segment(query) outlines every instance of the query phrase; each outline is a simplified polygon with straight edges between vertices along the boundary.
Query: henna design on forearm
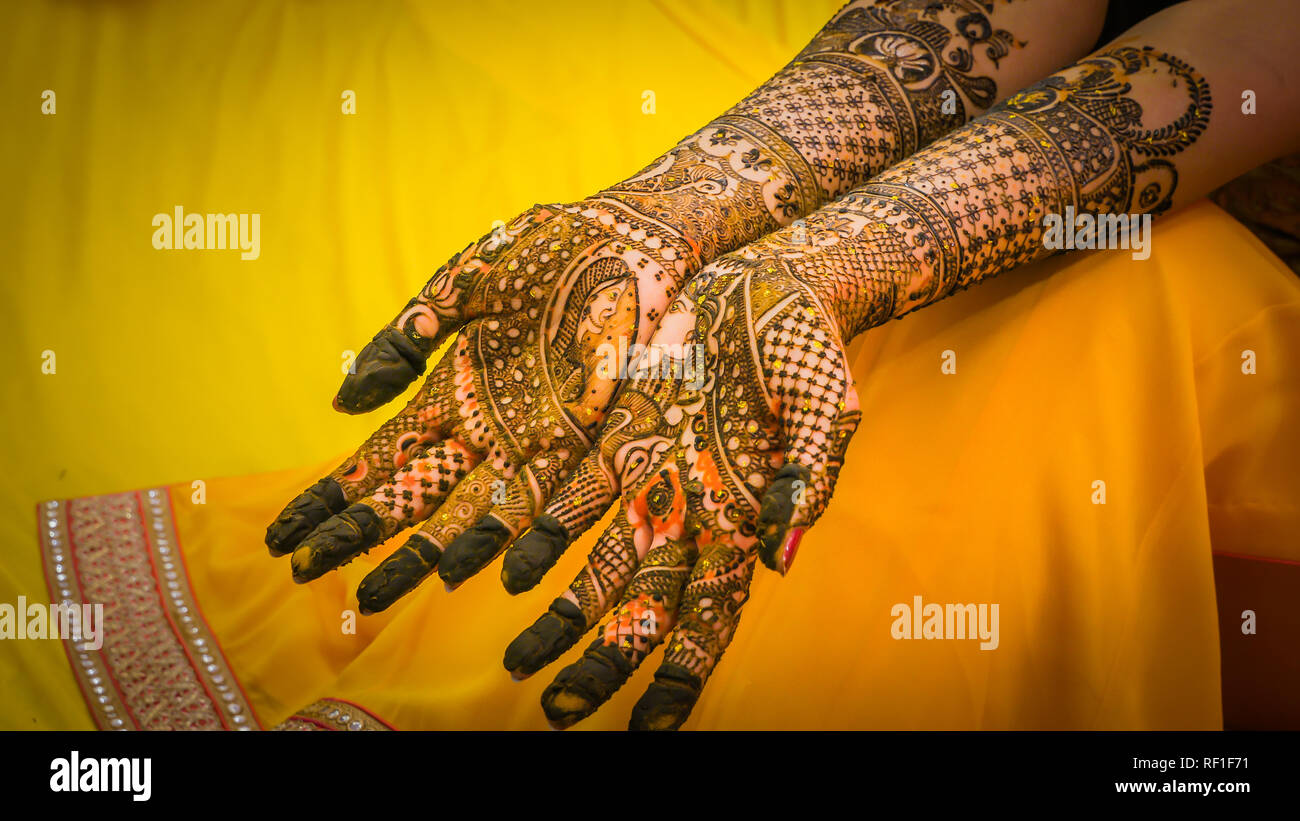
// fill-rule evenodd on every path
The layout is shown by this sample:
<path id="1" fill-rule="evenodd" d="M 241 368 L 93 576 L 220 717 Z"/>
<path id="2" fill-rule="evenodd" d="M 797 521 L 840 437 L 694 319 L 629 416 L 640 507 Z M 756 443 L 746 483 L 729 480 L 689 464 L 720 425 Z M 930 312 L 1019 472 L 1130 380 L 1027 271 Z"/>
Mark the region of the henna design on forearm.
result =
<path id="1" fill-rule="evenodd" d="M 719 118 L 649 166 L 643 173 L 605 192 L 663 220 L 694 241 L 706 261 L 764 235 L 851 189 L 992 105 L 997 85 L 991 77 L 975 75 L 973 52 L 979 48 L 994 66 L 1021 42 L 988 20 L 996 3 L 983 0 L 901 0 L 897 2 L 851 3 L 835 16 L 793 62 Z"/>
<path id="2" fill-rule="evenodd" d="M 1210 120 L 1211 102 L 1208 83 L 1182 60 L 1151 48 L 1121 47 L 1097 54 L 1011 97 L 996 109 L 808 218 L 803 239 L 779 232 L 748 247 L 743 254 L 782 265 L 822 297 L 846 339 L 994 275 L 1055 253 L 1044 246 L 1044 216 L 1067 210 L 1090 215 L 1161 214 L 1169 208 L 1179 179 L 1173 157 L 1195 142 Z M 1166 123 L 1147 124 L 1135 84 L 1146 94 L 1159 93 L 1178 97 L 1178 114 Z"/>

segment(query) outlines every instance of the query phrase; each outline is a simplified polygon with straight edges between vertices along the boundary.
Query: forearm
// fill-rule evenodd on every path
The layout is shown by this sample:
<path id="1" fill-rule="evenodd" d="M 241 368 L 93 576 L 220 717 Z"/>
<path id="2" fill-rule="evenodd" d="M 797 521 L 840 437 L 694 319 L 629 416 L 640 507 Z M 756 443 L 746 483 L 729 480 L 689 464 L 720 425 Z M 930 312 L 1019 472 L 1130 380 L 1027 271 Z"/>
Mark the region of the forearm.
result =
<path id="1" fill-rule="evenodd" d="M 559 313 L 583 305 L 602 276 L 588 277 L 576 268 L 596 257 L 612 258 L 604 267 L 633 273 L 640 316 L 627 336 L 644 343 L 681 285 L 710 260 L 793 222 L 983 111 L 999 97 L 1083 53 L 1100 27 L 1105 0 L 859 0 L 845 7 L 790 64 L 744 100 L 630 178 L 578 203 L 537 207 L 450 259 L 379 336 L 342 402 L 345 409 L 368 408 L 411 380 L 421 364 L 459 323 L 513 304 L 516 314 L 537 307 L 535 321 L 557 282 L 565 282 Z M 512 287 L 523 294 L 507 302 L 499 295 Z M 560 278 L 551 270 L 558 266 L 569 272 Z"/>
<path id="2" fill-rule="evenodd" d="M 809 286 L 835 318 L 845 339 L 999 273 L 1069 248 L 1150 246 L 1144 215 L 1157 217 L 1243 171 L 1296 148 L 1300 106 L 1268 61 L 1282 62 L 1287 43 L 1267 30 L 1294 31 L 1296 13 L 1285 3 L 1226 4 L 1187 3 L 1152 18 L 1088 58 L 1019 93 L 991 111 L 808 218 L 805 231 L 781 231 L 742 251 L 743 258 L 784 266 Z M 1250 88 L 1270 109 L 1268 116 L 1242 113 L 1241 90 Z M 1248 41 L 1251 57 L 1247 64 L 1242 45 Z"/>
<path id="3" fill-rule="evenodd" d="M 747 97 L 633 177 L 600 193 L 599 197 L 616 200 L 658 220 L 685 236 L 704 262 L 788 224 L 865 181 L 977 115 L 1011 91 L 1084 53 L 1100 27 L 1104 4 L 1098 0 L 860 0 L 843 8 L 793 61 Z"/>

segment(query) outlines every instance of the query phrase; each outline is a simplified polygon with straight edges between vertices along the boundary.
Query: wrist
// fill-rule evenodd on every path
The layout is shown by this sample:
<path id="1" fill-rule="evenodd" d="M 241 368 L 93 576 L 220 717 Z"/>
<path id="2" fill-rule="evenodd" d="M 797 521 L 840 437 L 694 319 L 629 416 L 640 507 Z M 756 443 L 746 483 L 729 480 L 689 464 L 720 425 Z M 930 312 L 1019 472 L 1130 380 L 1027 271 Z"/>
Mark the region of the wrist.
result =
<path id="1" fill-rule="evenodd" d="M 795 150 L 763 124 L 725 115 L 693 134 L 637 174 L 599 193 L 596 199 L 617 201 L 671 228 L 697 249 L 704 263 L 782 227 L 815 208 L 823 201 L 810 166 Z"/>

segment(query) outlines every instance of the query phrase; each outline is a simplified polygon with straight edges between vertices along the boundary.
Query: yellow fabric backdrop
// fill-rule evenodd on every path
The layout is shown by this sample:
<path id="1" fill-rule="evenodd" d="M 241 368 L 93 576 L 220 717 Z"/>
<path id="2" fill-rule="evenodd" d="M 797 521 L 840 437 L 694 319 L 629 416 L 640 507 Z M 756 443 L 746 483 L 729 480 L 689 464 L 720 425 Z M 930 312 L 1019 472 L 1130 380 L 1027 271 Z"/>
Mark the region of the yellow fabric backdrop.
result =
<path id="1" fill-rule="evenodd" d="M 538 614 L 583 561 L 580 544 L 534 592 L 510 599 L 491 568 L 450 596 L 435 584 L 347 636 L 338 627 L 359 579 L 382 552 L 304 588 L 290 584 L 287 565 L 267 559 L 260 534 L 277 509 L 365 436 L 381 417 L 346 418 L 329 409 L 345 350 L 356 350 L 453 250 L 534 201 L 577 198 L 629 173 L 772 73 L 827 19 L 837 3 L 480 4 L 463 7 L 268 3 L 184 9 L 178 4 L 53 4 L 16 7 L 3 37 L 4 272 L 0 305 L 5 365 L 1 601 L 45 596 L 35 538 L 35 501 L 175 482 L 177 524 L 199 600 L 265 727 L 321 695 L 351 699 L 399 727 L 545 727 L 537 698 L 556 668 L 516 685 L 499 662 L 506 643 Z M 1209 548 L 1300 559 L 1297 414 L 1300 284 L 1242 228 L 1206 203 L 1160 225 L 1151 261 L 1135 264 L 1122 252 L 1087 255 L 1019 271 L 870 334 L 855 347 L 864 418 L 828 516 L 811 532 L 789 579 L 760 572 L 741 629 L 687 727 L 1217 727 L 1220 721 L 1217 628 Z M 0 645 L 1 728 L 92 726 L 55 641 Z M 151 217 L 179 205 L 190 211 L 262 214 L 262 258 L 241 262 L 236 252 L 154 251 Z M 917 595 L 929 602 L 999 602 L 1001 645 L 890 639 L 890 608 Z M 620 727 L 653 671 L 653 660 L 585 727 Z M 342 89 L 357 91 L 357 115 L 339 113 Z M 57 114 L 40 114 L 41 91 L 57 91 Z M 1242 350 L 1256 350 L 1259 373 L 1241 374 Z M 206 505 L 190 503 L 192 480 L 206 480 Z M 940 374 L 942 351 L 956 352 L 957 374 Z M 657 114 L 642 115 L 643 90 L 655 91 Z M 1106 481 L 1107 505 L 1093 505 L 1093 481 Z M 55 351 L 57 373 L 41 373 L 43 351 Z M 258 478 L 214 479 L 306 465 Z"/>

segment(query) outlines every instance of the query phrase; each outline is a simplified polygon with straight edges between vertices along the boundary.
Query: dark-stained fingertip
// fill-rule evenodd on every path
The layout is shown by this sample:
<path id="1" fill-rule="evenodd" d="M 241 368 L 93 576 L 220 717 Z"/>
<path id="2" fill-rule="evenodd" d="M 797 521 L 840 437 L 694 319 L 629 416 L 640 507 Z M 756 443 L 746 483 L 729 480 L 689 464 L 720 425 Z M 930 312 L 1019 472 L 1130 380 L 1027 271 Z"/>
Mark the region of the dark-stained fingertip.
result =
<path id="1" fill-rule="evenodd" d="M 555 600 L 544 614 L 531 626 L 512 641 L 505 651 L 503 662 L 505 667 L 513 676 L 522 677 L 530 676 L 553 661 L 577 643 L 586 628 L 586 621 L 579 607 L 567 599 L 562 597 Z"/>
<path id="2" fill-rule="evenodd" d="M 352 414 L 366 413 L 385 404 L 400 395 L 411 382 L 425 371 L 428 353 L 395 327 L 389 326 L 383 329 L 363 348 L 354 361 L 352 370 L 345 378 L 334 401 L 335 409 Z"/>
<path id="3" fill-rule="evenodd" d="M 431 574 L 439 562 L 442 551 L 436 544 L 419 532 L 411 535 L 406 542 L 387 559 L 364 577 L 357 589 L 358 606 L 372 614 L 383 611 L 412 590 Z"/>
<path id="4" fill-rule="evenodd" d="M 503 561 L 501 580 L 504 587 L 512 596 L 533 589 L 554 565 L 570 543 L 570 537 L 566 528 L 555 518 L 543 513 L 535 519 L 530 529 L 521 536 L 508 550 Z"/>
<path id="5" fill-rule="evenodd" d="M 346 508 L 347 502 L 343 490 L 334 479 L 327 477 L 318 481 L 290 502 L 267 529 L 264 541 L 271 555 L 277 557 L 290 554 L 320 524 Z"/>
<path id="6" fill-rule="evenodd" d="M 553 683 L 542 694 L 542 705 L 548 720 L 569 726 L 585 718 L 607 701 L 627 680 L 634 670 L 633 664 L 614 646 L 597 639 L 590 645 L 581 658 L 560 672 Z"/>
<path id="7" fill-rule="evenodd" d="M 291 554 L 315 528 L 320 522 L 314 523 L 302 515 L 294 515 L 282 521 L 277 521 L 268 528 L 265 540 L 268 551 L 273 558 Z"/>
<path id="8" fill-rule="evenodd" d="M 319 525 L 295 550 L 291 559 L 294 580 L 300 583 L 312 580 L 351 561 L 379 543 L 382 536 L 378 514 L 369 506 L 359 503 L 353 505 Z"/>
<path id="9" fill-rule="evenodd" d="M 490 514 L 454 539 L 444 551 L 438 567 L 438 574 L 448 586 L 449 593 L 492 561 L 513 535 L 503 521 Z"/>
<path id="10" fill-rule="evenodd" d="M 789 566 L 784 560 L 792 533 L 790 524 L 795 514 L 800 494 L 807 491 L 811 478 L 811 471 L 807 467 L 794 463 L 787 463 L 777 473 L 761 501 L 759 515 L 757 519 L 757 534 L 759 538 L 759 558 L 766 567 L 784 575 Z M 795 544 L 797 550 L 797 538 Z"/>
<path id="11" fill-rule="evenodd" d="M 566 729 L 594 712 L 596 705 L 582 695 L 553 684 L 544 693 L 542 699 L 543 711 L 552 729 L 561 730 Z"/>
<path id="12" fill-rule="evenodd" d="M 775 528 L 770 532 L 760 532 L 759 556 L 760 560 L 768 569 L 780 572 L 777 560 L 780 544 L 784 537 L 785 528 Z"/>
<path id="13" fill-rule="evenodd" d="M 635 731 L 667 731 L 679 729 L 685 722 L 698 699 L 702 688 L 702 681 L 683 666 L 666 661 L 656 672 L 655 679 L 635 706 L 629 724 L 629 729 Z"/>
<path id="14" fill-rule="evenodd" d="M 324 574 L 330 568 L 324 567 L 314 561 L 313 551 L 315 547 L 309 543 L 305 543 L 293 553 L 291 560 L 291 572 L 293 580 L 296 584 L 304 584 L 314 580 Z"/>

